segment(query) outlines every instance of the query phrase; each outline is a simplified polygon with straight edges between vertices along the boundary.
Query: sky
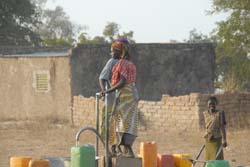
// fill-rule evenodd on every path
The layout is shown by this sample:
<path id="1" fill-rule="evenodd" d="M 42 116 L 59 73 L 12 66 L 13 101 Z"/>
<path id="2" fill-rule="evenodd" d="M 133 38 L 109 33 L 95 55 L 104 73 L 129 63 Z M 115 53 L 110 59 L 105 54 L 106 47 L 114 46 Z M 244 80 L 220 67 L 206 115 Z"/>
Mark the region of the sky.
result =
<path id="1" fill-rule="evenodd" d="M 64 10 L 73 22 L 88 27 L 87 32 L 92 37 L 97 36 L 103 36 L 102 33 L 108 22 L 114 22 L 120 25 L 120 33 L 132 31 L 134 32 L 133 39 L 138 43 L 161 43 L 168 42 L 171 40 L 176 40 L 180 42 L 189 37 L 189 32 L 195 28 L 197 31 L 207 35 L 216 27 L 216 22 L 227 19 L 225 14 L 208 15 L 206 11 L 210 10 L 212 6 L 212 0 L 126 0 L 122 1 L 118 0 L 54 0 L 48 2 L 47 7 L 53 9 L 56 5 L 62 6 Z"/>

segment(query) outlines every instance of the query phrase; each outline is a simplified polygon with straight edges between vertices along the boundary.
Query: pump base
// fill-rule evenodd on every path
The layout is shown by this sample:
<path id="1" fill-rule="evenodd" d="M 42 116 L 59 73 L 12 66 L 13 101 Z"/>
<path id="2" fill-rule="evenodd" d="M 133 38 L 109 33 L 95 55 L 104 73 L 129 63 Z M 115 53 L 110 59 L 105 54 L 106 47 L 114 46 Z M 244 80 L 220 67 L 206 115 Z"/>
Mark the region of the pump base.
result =
<path id="1" fill-rule="evenodd" d="M 111 167 L 142 167 L 142 159 L 138 157 L 134 158 L 120 157 L 116 157 L 112 158 L 112 165 L 109 166 Z M 98 167 L 105 167 L 105 158 L 103 157 L 101 157 L 99 163 Z"/>

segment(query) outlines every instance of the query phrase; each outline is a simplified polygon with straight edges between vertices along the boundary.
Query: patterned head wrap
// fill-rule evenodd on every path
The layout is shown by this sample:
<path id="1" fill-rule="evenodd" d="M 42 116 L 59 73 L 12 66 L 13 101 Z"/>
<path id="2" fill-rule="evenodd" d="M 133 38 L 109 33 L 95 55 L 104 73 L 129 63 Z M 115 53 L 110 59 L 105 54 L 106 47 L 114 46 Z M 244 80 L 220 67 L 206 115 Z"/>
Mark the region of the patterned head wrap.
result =
<path id="1" fill-rule="evenodd" d="M 112 50 L 113 49 L 115 49 L 121 51 L 123 50 L 123 44 L 120 42 L 117 41 L 115 42 L 111 45 Z"/>
<path id="2" fill-rule="evenodd" d="M 119 38 L 115 41 L 120 42 L 126 45 L 129 45 L 129 41 L 125 38 Z"/>
<path id="3" fill-rule="evenodd" d="M 114 49 L 116 49 L 120 51 L 122 51 L 121 58 L 126 58 L 124 57 L 129 56 L 129 41 L 125 38 L 118 38 L 112 45 L 111 47 Z"/>

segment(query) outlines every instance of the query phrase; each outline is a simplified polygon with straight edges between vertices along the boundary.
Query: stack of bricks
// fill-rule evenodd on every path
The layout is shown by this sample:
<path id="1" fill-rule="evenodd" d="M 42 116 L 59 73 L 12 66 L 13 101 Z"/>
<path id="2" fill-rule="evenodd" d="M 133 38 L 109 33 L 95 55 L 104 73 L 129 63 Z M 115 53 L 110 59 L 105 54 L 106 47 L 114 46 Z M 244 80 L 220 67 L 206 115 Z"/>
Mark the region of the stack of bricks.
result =
<path id="1" fill-rule="evenodd" d="M 140 133 L 151 131 L 164 132 L 171 130 L 182 130 L 191 131 L 204 130 L 204 122 L 203 113 L 207 108 L 207 101 L 210 95 L 206 94 L 192 93 L 191 94 L 182 96 L 178 96 L 172 97 L 167 95 L 163 95 L 161 101 L 139 101 L 138 109 L 139 113 L 139 129 Z M 224 93 L 226 94 L 216 95 L 219 102 L 218 109 L 225 111 L 229 130 L 243 128 L 250 128 L 250 93 Z M 86 98 L 82 96 L 74 96 L 73 103 L 73 121 L 75 125 L 80 126 L 86 126 L 88 125 L 95 126 L 95 97 Z M 100 117 L 101 115 L 101 109 L 104 103 L 100 100 Z"/>
<path id="2" fill-rule="evenodd" d="M 195 130 L 199 129 L 199 106 L 198 108 L 200 94 L 190 94 L 190 95 L 171 97 L 167 95 L 163 95 L 161 101 L 157 102 L 141 101 L 139 103 L 139 110 L 140 114 L 139 117 L 140 129 L 141 131 L 146 130 L 151 130 L 155 131 L 156 130 L 162 132 L 170 130 L 191 130 L 189 129 Z"/>
<path id="3" fill-rule="evenodd" d="M 73 106 L 72 110 L 73 114 L 72 113 L 73 119 L 73 123 L 75 126 L 79 126 L 83 127 L 86 126 L 90 126 L 94 127 L 96 126 L 95 121 L 96 123 L 96 108 L 95 110 L 96 105 L 96 101 L 94 97 L 86 98 L 82 96 L 74 96 L 73 99 Z M 99 100 L 100 104 L 100 113 L 101 113 L 101 109 L 103 105 L 103 101 Z M 99 115 L 101 116 L 101 114 Z"/>

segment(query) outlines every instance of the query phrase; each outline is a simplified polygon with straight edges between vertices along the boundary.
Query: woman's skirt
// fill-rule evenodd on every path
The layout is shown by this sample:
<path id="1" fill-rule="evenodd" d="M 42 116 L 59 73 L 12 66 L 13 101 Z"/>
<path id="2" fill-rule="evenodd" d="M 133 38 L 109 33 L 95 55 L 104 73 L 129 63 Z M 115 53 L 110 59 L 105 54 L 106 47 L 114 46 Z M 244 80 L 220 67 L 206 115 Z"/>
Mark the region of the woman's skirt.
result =
<path id="1" fill-rule="evenodd" d="M 206 140 L 205 147 L 205 159 L 208 160 L 215 160 L 216 155 L 219 149 L 222 144 L 222 139 L 220 138 L 216 138 L 211 140 L 210 141 Z M 223 150 L 222 149 L 217 159 L 219 160 L 223 160 L 224 158 L 223 154 Z"/>
<path id="2" fill-rule="evenodd" d="M 126 84 L 125 86 L 116 92 L 116 95 L 114 103 L 113 108 L 112 114 L 110 122 L 110 145 L 115 145 L 113 144 L 119 145 L 125 142 L 126 143 L 132 143 L 128 141 L 134 141 L 135 137 L 137 136 L 138 116 L 138 99 L 139 101 L 137 90 L 134 84 Z"/>

